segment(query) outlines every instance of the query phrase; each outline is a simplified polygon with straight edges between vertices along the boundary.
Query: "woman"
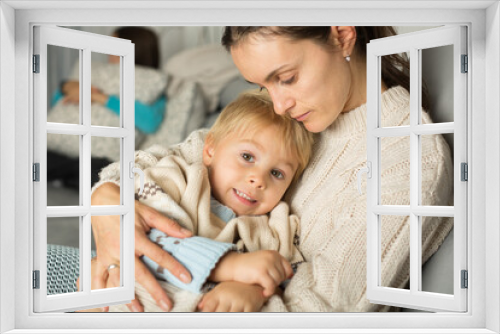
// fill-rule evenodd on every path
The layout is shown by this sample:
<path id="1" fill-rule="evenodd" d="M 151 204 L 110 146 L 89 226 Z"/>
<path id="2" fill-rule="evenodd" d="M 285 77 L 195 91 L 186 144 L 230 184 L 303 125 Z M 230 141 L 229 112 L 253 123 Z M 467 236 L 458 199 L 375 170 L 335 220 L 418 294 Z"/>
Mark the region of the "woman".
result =
<path id="1" fill-rule="evenodd" d="M 357 193 L 355 172 L 366 165 L 366 43 L 375 38 L 386 37 L 396 33 L 389 27 L 226 27 L 222 41 L 231 54 L 236 65 L 246 79 L 268 90 L 277 113 L 287 113 L 317 135 L 312 159 L 301 180 L 286 198 L 292 209 L 301 219 L 300 234 L 298 246 L 306 261 L 300 265 L 282 296 L 273 296 L 263 308 L 267 311 L 297 311 L 316 312 L 320 311 L 351 312 L 387 310 L 383 306 L 372 304 L 366 299 L 366 196 Z M 452 165 L 450 151 L 442 136 L 426 136 L 422 144 L 422 189 L 424 205 L 447 205 L 452 197 Z M 407 284 L 409 277 L 408 217 L 391 216 L 383 228 L 382 239 L 382 285 L 402 288 Z M 406 125 L 409 121 L 408 66 L 404 58 L 395 56 L 384 58 L 382 78 L 382 121 L 385 126 Z M 388 159 L 381 172 L 382 184 L 391 184 L 381 195 L 383 204 L 409 205 L 409 167 L 409 142 L 399 138 L 390 138 L 381 153 Z M 432 217 L 422 223 L 423 261 L 427 260 L 437 248 L 452 227 L 449 222 Z M 232 284 L 221 283 L 204 297 L 198 307 L 204 311 L 231 311 L 231 302 L 245 298 L 235 294 Z M 144 254 L 147 248 L 153 249 L 142 237 L 155 220 L 146 218 L 152 211 L 136 202 L 137 254 Z M 177 147 L 174 153 L 196 160 L 203 140 L 202 136 L 193 135 L 189 140 Z M 94 191 L 93 199 L 109 205 L 120 189 L 111 183 L 106 183 Z M 161 293 L 157 283 L 146 277 L 140 264 L 135 277 L 156 300 L 163 299 L 153 293 Z M 94 277 L 104 284 L 101 275 L 105 274 L 105 267 L 113 263 L 117 250 L 106 249 L 107 255 L 99 260 L 101 269 Z M 106 234 L 104 229 L 117 225 L 107 221 L 92 221 L 99 237 Z M 164 255 L 172 264 L 173 273 L 182 272 L 182 268 L 169 256 Z M 111 175 L 103 175 L 101 182 L 117 182 Z M 422 118 L 424 123 L 432 122 L 424 111 Z M 179 228 L 173 223 L 164 218 L 165 224 Z M 262 304 L 263 300 L 251 300 L 256 304 Z M 141 308 L 136 300 L 133 307 Z M 255 299 L 255 292 L 247 294 Z"/>

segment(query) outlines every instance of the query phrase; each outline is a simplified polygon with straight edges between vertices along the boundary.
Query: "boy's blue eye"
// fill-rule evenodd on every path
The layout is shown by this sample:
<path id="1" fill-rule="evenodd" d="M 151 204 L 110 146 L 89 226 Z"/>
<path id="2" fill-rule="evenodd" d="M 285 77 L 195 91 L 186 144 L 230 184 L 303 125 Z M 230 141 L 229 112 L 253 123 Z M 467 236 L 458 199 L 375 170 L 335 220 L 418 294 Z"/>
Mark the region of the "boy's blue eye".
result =
<path id="1" fill-rule="evenodd" d="M 283 173 L 278 170 L 272 170 L 271 173 L 273 176 L 279 179 L 283 179 L 284 177 Z"/>
<path id="2" fill-rule="evenodd" d="M 253 156 L 250 154 L 246 153 L 242 153 L 241 156 L 245 161 L 249 162 L 253 162 Z"/>

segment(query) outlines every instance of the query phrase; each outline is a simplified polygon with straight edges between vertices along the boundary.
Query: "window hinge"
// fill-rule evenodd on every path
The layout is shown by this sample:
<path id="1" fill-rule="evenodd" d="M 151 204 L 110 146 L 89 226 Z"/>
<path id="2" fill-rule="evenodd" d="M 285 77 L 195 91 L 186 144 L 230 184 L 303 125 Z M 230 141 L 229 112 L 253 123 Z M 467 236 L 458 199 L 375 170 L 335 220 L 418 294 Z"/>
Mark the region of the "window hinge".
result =
<path id="1" fill-rule="evenodd" d="M 461 163 L 461 181 L 468 181 L 468 164 L 466 163 Z"/>
<path id="2" fill-rule="evenodd" d="M 462 56 L 461 54 L 461 73 L 468 73 L 468 56 L 463 54 Z"/>
<path id="3" fill-rule="evenodd" d="M 461 288 L 463 289 L 467 289 L 468 287 L 468 271 L 466 270 L 462 270 L 461 273 Z"/>
<path id="4" fill-rule="evenodd" d="M 38 270 L 34 270 L 33 273 L 33 289 L 40 289 L 40 271 Z"/>
<path id="5" fill-rule="evenodd" d="M 33 56 L 33 73 L 40 73 L 40 55 L 36 54 L 34 55 Z"/>
<path id="6" fill-rule="evenodd" d="M 33 181 L 38 182 L 40 181 L 40 164 L 38 163 L 34 163 L 33 166 Z"/>

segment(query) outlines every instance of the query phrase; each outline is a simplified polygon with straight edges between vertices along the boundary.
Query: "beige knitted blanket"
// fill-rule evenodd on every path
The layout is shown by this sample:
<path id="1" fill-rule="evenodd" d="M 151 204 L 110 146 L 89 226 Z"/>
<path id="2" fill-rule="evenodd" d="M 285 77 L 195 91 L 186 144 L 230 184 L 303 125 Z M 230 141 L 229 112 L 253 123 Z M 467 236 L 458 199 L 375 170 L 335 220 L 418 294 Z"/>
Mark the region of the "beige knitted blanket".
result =
<path id="1" fill-rule="evenodd" d="M 283 298 L 274 295 L 264 307 L 263 311 L 326 312 L 363 312 L 387 310 L 387 307 L 370 303 L 366 297 L 366 190 L 361 194 L 357 190 L 357 171 L 366 166 L 366 104 L 339 116 L 335 123 L 316 137 L 313 157 L 299 183 L 288 193 L 287 202 L 291 204 L 291 212 L 300 216 L 300 243 L 298 247 L 307 262 L 302 263 L 285 291 Z M 423 205 L 452 205 L 453 191 L 453 166 L 449 147 L 441 135 L 422 136 L 421 147 L 422 174 L 421 181 Z M 386 217 L 382 230 L 381 260 L 382 266 L 382 282 L 383 286 L 402 287 L 407 284 L 409 277 L 409 230 L 408 217 L 400 216 Z M 410 170 L 409 139 L 402 137 L 384 138 L 381 151 L 382 161 L 381 179 L 383 204 L 409 205 Z M 382 94 L 382 124 L 389 126 L 409 125 L 409 93 L 401 87 L 393 87 Z M 427 217 L 422 222 L 422 258 L 423 264 L 436 251 L 453 226 L 451 221 L 445 218 Z M 159 157 L 169 154 L 181 156 L 189 163 L 200 162 L 205 132 L 195 132 L 183 143 L 168 149 L 157 146 L 148 151 Z M 101 182 L 116 182 L 116 173 L 111 169 L 102 171 Z M 144 304 L 149 303 L 152 299 L 138 287 L 139 296 Z M 430 117 L 423 111 L 422 117 L 423 123 L 431 123 Z M 366 189 L 366 178 L 362 182 L 362 188 Z"/>

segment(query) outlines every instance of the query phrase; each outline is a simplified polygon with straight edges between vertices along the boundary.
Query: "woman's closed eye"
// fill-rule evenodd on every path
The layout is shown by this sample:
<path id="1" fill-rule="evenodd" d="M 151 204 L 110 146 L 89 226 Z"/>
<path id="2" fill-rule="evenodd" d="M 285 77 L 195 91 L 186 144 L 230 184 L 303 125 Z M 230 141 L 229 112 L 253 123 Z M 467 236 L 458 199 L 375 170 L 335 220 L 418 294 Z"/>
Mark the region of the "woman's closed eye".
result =
<path id="1" fill-rule="evenodd" d="M 293 83 L 295 80 L 295 75 L 289 78 L 285 79 L 284 80 L 280 79 L 280 84 L 284 85 L 288 85 Z"/>
<path id="2" fill-rule="evenodd" d="M 276 178 L 279 179 L 284 179 L 285 176 L 280 170 L 274 169 L 271 171 L 271 175 Z"/>

